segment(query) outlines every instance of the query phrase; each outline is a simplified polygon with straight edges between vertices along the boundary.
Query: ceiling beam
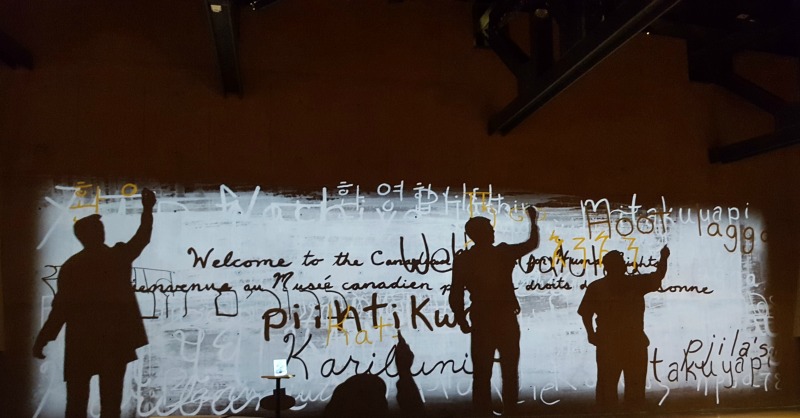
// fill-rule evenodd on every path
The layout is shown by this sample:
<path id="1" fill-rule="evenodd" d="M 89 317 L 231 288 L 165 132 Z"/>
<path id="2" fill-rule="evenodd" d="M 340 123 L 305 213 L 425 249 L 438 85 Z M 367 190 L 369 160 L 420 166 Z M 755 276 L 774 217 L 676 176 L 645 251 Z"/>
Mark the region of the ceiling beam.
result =
<path id="1" fill-rule="evenodd" d="M 709 150 L 708 156 L 711 163 L 729 163 L 749 158 L 794 145 L 800 144 L 800 124 L 791 126 L 776 130 L 775 132 L 724 146 L 714 147 Z"/>
<path id="2" fill-rule="evenodd" d="M 629 0 L 622 3 L 582 39 L 578 41 L 543 75 L 535 78 L 529 87 L 520 92 L 514 100 L 489 120 L 488 131 L 490 135 L 498 132 L 504 135 L 508 133 L 530 115 L 582 76 L 611 53 L 648 26 L 681 0 Z"/>
<path id="3" fill-rule="evenodd" d="M 204 0 L 212 36 L 218 72 L 221 80 L 224 95 L 233 94 L 242 95 L 243 89 L 240 71 L 238 48 L 239 22 L 239 9 L 237 0 Z"/>

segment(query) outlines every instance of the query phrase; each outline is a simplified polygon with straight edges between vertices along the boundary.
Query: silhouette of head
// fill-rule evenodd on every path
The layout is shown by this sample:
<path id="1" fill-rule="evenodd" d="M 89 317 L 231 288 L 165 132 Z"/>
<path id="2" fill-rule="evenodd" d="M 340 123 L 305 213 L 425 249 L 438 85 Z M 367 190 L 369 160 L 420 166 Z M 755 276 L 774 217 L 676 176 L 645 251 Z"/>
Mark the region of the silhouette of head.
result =
<path id="1" fill-rule="evenodd" d="M 325 409 L 324 418 L 367 417 L 382 417 L 388 415 L 388 403 L 385 396 L 387 388 L 385 383 L 380 377 L 370 374 L 359 374 L 349 378 L 335 388 L 330 400 Z"/>
<path id="2" fill-rule="evenodd" d="M 607 273 L 616 275 L 623 274 L 627 271 L 626 263 L 622 252 L 616 250 L 612 250 L 605 254 L 602 260 L 603 266 Z"/>
<path id="3" fill-rule="evenodd" d="M 101 215 L 94 214 L 83 218 L 74 223 L 74 234 L 84 247 L 92 247 L 104 244 L 105 240 L 105 235 L 103 223 L 100 221 Z"/>
<path id="4" fill-rule="evenodd" d="M 465 225 L 466 234 L 478 245 L 490 245 L 494 243 L 494 230 L 489 219 L 482 217 L 475 217 L 468 220 Z"/>

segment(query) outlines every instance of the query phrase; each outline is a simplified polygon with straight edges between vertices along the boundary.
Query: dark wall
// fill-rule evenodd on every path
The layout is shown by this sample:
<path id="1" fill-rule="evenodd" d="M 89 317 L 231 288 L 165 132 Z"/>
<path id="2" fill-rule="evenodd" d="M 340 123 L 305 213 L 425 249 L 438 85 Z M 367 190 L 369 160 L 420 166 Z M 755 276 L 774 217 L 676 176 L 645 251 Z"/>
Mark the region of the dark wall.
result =
<path id="1" fill-rule="evenodd" d="M 464 182 L 545 193 L 563 193 L 596 198 L 638 195 L 653 202 L 663 195 L 677 202 L 756 206 L 763 210 L 770 234 L 770 271 L 785 357 L 787 403 L 797 402 L 795 347 L 791 334 L 798 266 L 800 148 L 794 147 L 730 165 L 710 165 L 706 154 L 709 146 L 742 140 L 772 130 L 771 117 L 718 88 L 688 81 L 684 45 L 680 40 L 640 35 L 503 138 L 486 136 L 487 118 L 514 98 L 515 80 L 491 52 L 472 48 L 469 3 L 451 0 L 387 2 L 375 1 L 285 1 L 260 13 L 243 12 L 240 43 L 245 96 L 223 98 L 218 87 L 206 18 L 200 1 L 120 2 L 13 0 L 0 3 L 0 27 L 30 49 L 36 60 L 35 71 L 0 69 L 0 140 L 2 144 L 2 273 L 6 326 L 6 358 L 26 359 L 31 345 L 28 293 L 37 206 L 36 191 L 50 180 L 93 178 L 188 183 L 258 184 L 267 187 L 317 187 L 345 180 L 369 184 L 402 179 L 446 186 Z M 740 71 L 788 99 L 797 100 L 797 62 L 749 53 L 738 58 Z M 10 379 L 25 383 L 24 375 L 11 373 Z"/>

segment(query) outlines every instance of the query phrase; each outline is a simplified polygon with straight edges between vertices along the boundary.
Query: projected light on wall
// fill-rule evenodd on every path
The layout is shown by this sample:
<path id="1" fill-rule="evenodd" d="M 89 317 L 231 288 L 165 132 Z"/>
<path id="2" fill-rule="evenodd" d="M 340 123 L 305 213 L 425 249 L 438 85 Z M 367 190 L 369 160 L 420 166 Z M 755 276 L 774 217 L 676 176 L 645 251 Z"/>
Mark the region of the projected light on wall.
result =
<path id="1" fill-rule="evenodd" d="M 271 372 L 274 359 L 287 359 L 289 372 L 297 376 L 283 384 L 287 394 L 296 398 L 295 416 L 316 415 L 328 403 L 336 386 L 355 374 L 372 373 L 386 381 L 391 406 L 396 394 L 395 346 L 401 332 L 415 356 L 411 370 L 426 405 L 470 404 L 473 372 L 469 335 L 461 332 L 448 303 L 454 255 L 473 245 L 464 232 L 465 221 L 475 216 L 487 217 L 496 231 L 496 242 L 524 242 L 531 227 L 524 210 L 530 205 L 538 208 L 539 247 L 519 260 L 513 271 L 520 329 L 519 395 L 523 411 L 595 397 L 596 371 L 595 347 L 590 344 L 578 309 L 589 284 L 605 275 L 601 257 L 614 249 L 623 252 L 628 273 L 654 273 L 665 244 L 671 252 L 662 286 L 645 297 L 644 327 L 650 342 L 647 352 L 647 401 L 663 407 L 700 395 L 720 405 L 743 394 L 771 392 L 777 388 L 769 296 L 766 290 L 766 232 L 757 207 L 672 205 L 669 196 L 632 196 L 625 202 L 610 201 L 600 196 L 553 196 L 501 193 L 487 185 L 433 185 L 410 182 L 382 184 L 369 190 L 347 181 L 321 188 L 313 193 L 255 187 L 195 186 L 167 187 L 123 182 L 110 184 L 87 181 L 43 190 L 37 252 L 39 281 L 32 331 L 37 333 L 50 310 L 62 263 L 82 248 L 73 233 L 73 222 L 91 214 L 102 214 L 107 244 L 130 240 L 140 223 L 142 189 L 146 186 L 157 192 L 152 239 L 134 263 L 131 280 L 150 341 L 128 367 L 123 402 L 124 411 L 141 415 L 235 414 L 252 409 L 275 387 L 260 377 Z M 66 396 L 62 380 L 63 332 L 31 370 L 36 384 L 32 399 L 39 416 L 62 415 Z M 501 393 L 499 366 L 495 366 L 491 384 Z"/>

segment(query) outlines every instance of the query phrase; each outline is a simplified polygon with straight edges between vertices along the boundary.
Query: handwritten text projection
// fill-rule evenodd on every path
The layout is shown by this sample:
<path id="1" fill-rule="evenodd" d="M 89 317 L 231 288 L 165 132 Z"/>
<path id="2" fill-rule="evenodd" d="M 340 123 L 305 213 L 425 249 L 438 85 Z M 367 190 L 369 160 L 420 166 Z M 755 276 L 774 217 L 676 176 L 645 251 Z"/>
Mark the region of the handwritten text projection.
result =
<path id="1" fill-rule="evenodd" d="M 470 401 L 472 367 L 469 335 L 462 334 L 447 303 L 454 257 L 472 245 L 463 230 L 469 217 L 486 216 L 496 230 L 496 241 L 514 243 L 526 239 L 529 226 L 524 209 L 531 204 L 539 209 L 540 247 L 518 261 L 513 276 L 521 310 L 520 398 L 530 405 L 555 405 L 573 393 L 593 394 L 596 376 L 594 347 L 587 342 L 577 308 L 588 284 L 604 275 L 602 256 L 610 250 L 624 251 L 629 272 L 650 272 L 656 268 L 660 248 L 667 244 L 673 252 L 662 288 L 646 297 L 645 327 L 650 339 L 647 398 L 660 405 L 682 402 L 687 390 L 722 403 L 742 392 L 771 392 L 780 388 L 773 345 L 771 302 L 765 291 L 766 232 L 755 207 L 673 207 L 665 196 L 632 197 L 622 204 L 597 196 L 587 198 L 500 193 L 489 186 L 438 187 L 423 183 L 382 184 L 370 191 L 346 181 L 311 194 L 271 191 L 257 187 L 154 187 L 158 196 L 152 241 L 135 263 L 131 277 L 150 340 L 128 371 L 124 401 L 128 411 L 143 415 L 233 414 L 258 407 L 258 400 L 273 390 L 260 376 L 269 373 L 274 359 L 287 358 L 289 371 L 299 377 L 286 382 L 287 392 L 299 400 L 295 410 L 315 411 L 325 405 L 337 384 L 357 373 L 374 373 L 388 382 L 390 398 L 394 396 L 394 346 L 401 331 L 416 355 L 412 371 L 426 403 Z M 93 213 L 102 215 L 108 244 L 129 240 L 138 226 L 141 185 L 132 182 L 111 185 L 88 182 L 57 186 L 44 193 L 38 245 L 40 274 L 37 331 L 57 290 L 59 265 L 81 248 L 72 231 L 72 222 Z M 48 360 L 35 366 L 37 416 L 63 411 L 64 388 L 60 373 L 63 357 L 63 340 L 49 346 Z"/>

